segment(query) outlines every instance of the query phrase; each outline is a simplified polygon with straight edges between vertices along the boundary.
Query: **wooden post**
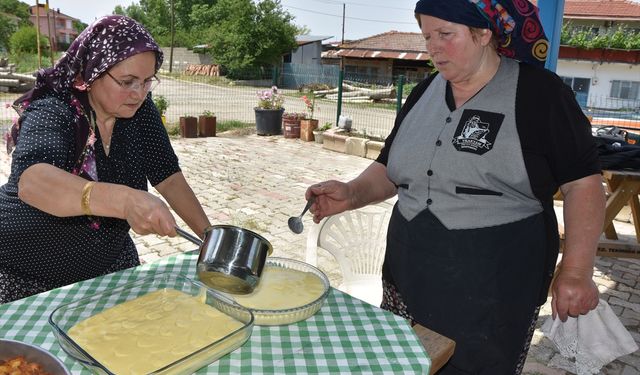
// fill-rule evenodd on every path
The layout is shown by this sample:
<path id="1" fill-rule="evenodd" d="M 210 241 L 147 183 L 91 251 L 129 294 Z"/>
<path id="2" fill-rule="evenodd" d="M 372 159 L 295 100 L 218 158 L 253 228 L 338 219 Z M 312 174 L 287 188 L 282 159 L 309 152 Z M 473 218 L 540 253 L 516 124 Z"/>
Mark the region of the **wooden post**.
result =
<path id="1" fill-rule="evenodd" d="M 37 44 L 38 64 L 38 68 L 41 68 L 42 64 L 41 50 L 40 45 L 40 33 L 39 12 L 39 0 L 36 0 L 36 28 L 37 32 L 36 36 Z"/>
<path id="2" fill-rule="evenodd" d="M 54 64 L 54 49 L 53 38 L 55 38 L 55 35 L 52 36 L 51 30 L 50 17 L 49 4 L 49 0 L 46 0 L 45 6 L 45 10 L 47 15 L 47 31 L 49 43 L 50 55 L 50 60 L 52 67 Z"/>

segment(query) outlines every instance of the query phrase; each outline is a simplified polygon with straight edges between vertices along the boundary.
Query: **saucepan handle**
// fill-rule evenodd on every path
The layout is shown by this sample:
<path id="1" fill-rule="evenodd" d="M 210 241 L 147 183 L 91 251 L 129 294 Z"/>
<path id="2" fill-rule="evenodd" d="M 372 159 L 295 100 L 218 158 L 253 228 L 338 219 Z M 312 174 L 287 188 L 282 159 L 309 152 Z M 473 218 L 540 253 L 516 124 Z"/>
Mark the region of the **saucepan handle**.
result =
<path id="1" fill-rule="evenodd" d="M 197 237 L 182 229 L 176 226 L 175 229 L 178 234 L 184 238 L 197 245 L 200 246 L 202 245 L 202 241 Z"/>

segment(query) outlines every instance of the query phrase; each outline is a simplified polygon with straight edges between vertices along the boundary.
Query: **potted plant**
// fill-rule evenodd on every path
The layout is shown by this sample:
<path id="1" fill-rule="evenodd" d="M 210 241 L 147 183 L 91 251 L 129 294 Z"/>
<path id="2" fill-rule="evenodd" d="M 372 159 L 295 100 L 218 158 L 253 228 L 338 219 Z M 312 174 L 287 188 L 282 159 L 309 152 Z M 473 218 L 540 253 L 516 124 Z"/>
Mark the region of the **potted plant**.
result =
<path id="1" fill-rule="evenodd" d="M 323 126 L 315 130 L 313 130 L 313 135 L 316 143 L 323 143 L 323 133 L 328 130 L 332 127 L 332 123 L 330 122 L 326 122 Z"/>
<path id="2" fill-rule="evenodd" d="M 301 122 L 307 116 L 303 113 L 297 113 L 285 112 L 283 115 L 283 129 L 285 138 L 300 138 L 300 134 Z"/>
<path id="3" fill-rule="evenodd" d="M 186 138 L 196 138 L 198 135 L 198 120 L 196 117 L 185 114 L 179 118 L 180 129 L 180 133 L 181 137 Z"/>
<path id="4" fill-rule="evenodd" d="M 158 95 L 153 98 L 153 101 L 161 116 L 161 117 L 163 124 L 166 124 L 166 118 L 165 113 L 167 109 L 169 104 L 165 97 L 161 95 Z"/>
<path id="5" fill-rule="evenodd" d="M 313 131 L 318 128 L 318 120 L 314 118 L 314 112 L 316 108 L 315 103 L 315 94 L 311 92 L 311 99 L 306 95 L 302 97 L 308 116 L 304 119 L 301 122 L 300 138 L 305 141 L 314 141 L 314 136 Z"/>
<path id="6" fill-rule="evenodd" d="M 206 110 L 198 117 L 198 135 L 201 137 L 216 137 L 216 119 L 215 115 L 212 111 Z"/>
<path id="7" fill-rule="evenodd" d="M 285 110 L 283 106 L 284 98 L 275 85 L 271 89 L 259 91 L 257 94 L 258 98 L 258 105 L 254 109 L 256 120 L 257 135 L 273 135 L 282 133 L 282 116 Z"/>

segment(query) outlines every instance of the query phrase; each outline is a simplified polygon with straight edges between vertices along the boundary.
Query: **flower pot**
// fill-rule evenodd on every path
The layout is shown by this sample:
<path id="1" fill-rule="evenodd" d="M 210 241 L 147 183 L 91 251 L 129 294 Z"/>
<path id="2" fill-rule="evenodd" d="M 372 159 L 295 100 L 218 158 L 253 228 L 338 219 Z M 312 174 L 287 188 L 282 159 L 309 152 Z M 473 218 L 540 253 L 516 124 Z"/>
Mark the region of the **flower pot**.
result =
<path id="1" fill-rule="evenodd" d="M 314 139 L 316 143 L 322 144 L 323 142 L 323 131 L 315 130 L 313 132 Z"/>
<path id="2" fill-rule="evenodd" d="M 198 135 L 201 137 L 216 137 L 216 116 L 210 116 L 200 115 L 198 121 Z"/>
<path id="3" fill-rule="evenodd" d="M 285 138 L 300 138 L 300 126 L 301 120 L 298 116 L 290 117 L 289 118 L 286 114 L 283 118 L 283 133 Z"/>
<path id="4" fill-rule="evenodd" d="M 254 108 L 255 113 L 257 134 L 260 135 L 276 135 L 282 133 L 282 115 L 284 112 L 284 108 L 278 109 L 260 109 L 262 108 Z"/>
<path id="5" fill-rule="evenodd" d="M 300 138 L 304 141 L 313 141 L 314 139 L 314 135 L 313 131 L 317 129 L 318 127 L 318 120 L 314 119 L 306 119 L 301 121 Z"/>
<path id="6" fill-rule="evenodd" d="M 198 135 L 198 121 L 196 117 L 189 116 L 180 117 L 180 135 L 185 138 L 196 138 Z"/>

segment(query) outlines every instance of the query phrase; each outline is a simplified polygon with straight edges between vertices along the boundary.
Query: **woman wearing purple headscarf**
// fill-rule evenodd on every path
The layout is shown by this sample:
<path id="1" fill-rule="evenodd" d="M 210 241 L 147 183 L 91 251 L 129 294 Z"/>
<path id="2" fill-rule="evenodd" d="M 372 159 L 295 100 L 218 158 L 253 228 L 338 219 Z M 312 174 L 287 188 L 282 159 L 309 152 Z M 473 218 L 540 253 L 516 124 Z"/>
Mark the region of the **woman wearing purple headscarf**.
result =
<path id="1" fill-rule="evenodd" d="M 13 104 L 21 115 L 8 138 L 9 151 L 14 147 L 10 178 L 0 191 L 0 304 L 67 284 L 138 265 L 139 261 L 135 246 L 129 234 L 130 228 L 139 234 L 175 235 L 175 219 L 163 201 L 147 192 L 147 182 L 151 183 L 195 233 L 203 233 L 209 222 L 197 199 L 184 178 L 159 114 L 148 94 L 158 81 L 155 75 L 162 62 L 162 52 L 149 33 L 137 22 L 127 17 L 114 15 L 98 19 L 78 36 L 60 60 L 51 68 L 39 71 L 35 87 Z"/>
<path id="2" fill-rule="evenodd" d="M 552 288 L 552 311 L 561 319 L 586 313 L 598 305 L 598 292 L 592 279 L 596 246 L 603 224 L 604 198 L 596 149 L 592 139 L 590 125 L 568 88 L 557 75 L 543 69 L 548 44 L 537 16 L 537 8 L 525 0 L 423 0 L 416 2 L 416 17 L 437 72 L 412 90 L 378 159 L 355 179 L 347 183 L 328 181 L 310 187 L 305 194 L 318 196 L 311 209 L 316 220 L 398 195 L 390 222 L 382 278 L 384 293 L 382 307 L 456 340 L 455 354 L 438 374 L 468 374 L 509 375 L 521 372 L 541 305 L 546 299 L 560 247 L 552 196 L 559 188 L 564 195 L 565 248 L 562 263 Z"/>

